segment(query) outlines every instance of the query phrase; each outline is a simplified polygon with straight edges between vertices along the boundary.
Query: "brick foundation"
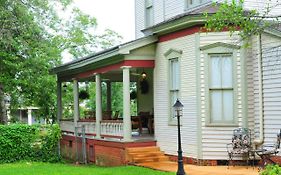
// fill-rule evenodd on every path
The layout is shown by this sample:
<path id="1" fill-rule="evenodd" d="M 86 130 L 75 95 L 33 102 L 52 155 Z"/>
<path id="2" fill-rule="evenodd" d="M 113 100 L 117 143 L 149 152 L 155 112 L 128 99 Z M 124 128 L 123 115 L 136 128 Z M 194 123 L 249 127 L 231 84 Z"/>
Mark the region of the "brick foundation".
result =
<path id="1" fill-rule="evenodd" d="M 87 156 L 88 162 L 91 162 L 96 164 L 100 166 L 115 166 L 126 165 L 128 162 L 127 157 L 126 148 L 135 147 L 157 146 L 156 145 L 156 141 L 136 142 L 126 142 L 110 141 L 91 139 L 86 139 L 86 144 Z M 75 161 L 76 157 L 76 141 L 74 136 L 63 135 L 60 144 L 61 142 L 61 153 L 64 158 Z M 82 149 L 82 142 L 78 140 L 78 149 Z"/>
<path id="2" fill-rule="evenodd" d="M 218 164 L 218 160 L 206 160 L 198 159 L 187 157 L 183 157 L 183 162 L 186 164 L 190 164 L 202 166 L 217 166 Z M 167 155 L 171 161 L 177 162 L 178 161 L 178 157 L 174 155 Z"/>

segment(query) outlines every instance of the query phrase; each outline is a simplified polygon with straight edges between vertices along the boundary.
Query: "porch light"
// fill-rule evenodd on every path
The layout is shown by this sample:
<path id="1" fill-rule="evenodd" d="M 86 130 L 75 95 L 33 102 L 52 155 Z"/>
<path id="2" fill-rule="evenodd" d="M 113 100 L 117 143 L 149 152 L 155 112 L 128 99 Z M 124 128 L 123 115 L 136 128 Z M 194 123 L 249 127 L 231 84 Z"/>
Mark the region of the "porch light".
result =
<path id="1" fill-rule="evenodd" d="M 147 76 L 146 72 L 143 71 L 141 74 L 142 79 L 145 79 Z"/>
<path id="2" fill-rule="evenodd" d="M 173 106 L 174 109 L 176 113 L 177 120 L 178 136 L 178 166 L 177 175 L 185 175 L 184 167 L 183 164 L 183 160 L 181 144 L 181 140 L 180 123 L 180 118 L 181 114 L 179 113 L 183 110 L 183 106 L 184 107 L 182 103 L 177 99 L 177 100 Z"/>

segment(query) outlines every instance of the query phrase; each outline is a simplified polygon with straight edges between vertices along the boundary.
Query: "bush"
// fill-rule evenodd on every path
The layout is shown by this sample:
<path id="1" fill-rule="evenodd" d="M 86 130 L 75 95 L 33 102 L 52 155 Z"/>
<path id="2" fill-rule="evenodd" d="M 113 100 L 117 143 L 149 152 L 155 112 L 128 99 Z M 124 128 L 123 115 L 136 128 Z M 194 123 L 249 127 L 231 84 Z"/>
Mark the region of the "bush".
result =
<path id="1" fill-rule="evenodd" d="M 262 171 L 261 175 L 281 175 L 281 167 L 278 165 L 267 165 L 265 169 Z"/>
<path id="2" fill-rule="evenodd" d="M 49 162 L 56 162 L 60 160 L 58 152 L 58 142 L 61 136 L 60 129 L 58 125 L 33 125 L 31 126 L 23 124 L 15 124 L 11 125 L 0 125 L 0 163 L 6 163 L 13 162 L 21 160 L 40 161 Z"/>

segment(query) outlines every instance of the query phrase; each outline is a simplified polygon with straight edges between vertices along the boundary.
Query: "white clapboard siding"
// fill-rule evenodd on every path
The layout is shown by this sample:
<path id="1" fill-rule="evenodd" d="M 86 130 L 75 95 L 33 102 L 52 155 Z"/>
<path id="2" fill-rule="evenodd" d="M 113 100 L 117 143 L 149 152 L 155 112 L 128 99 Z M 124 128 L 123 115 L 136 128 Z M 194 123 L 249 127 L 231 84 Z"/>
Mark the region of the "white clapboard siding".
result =
<path id="1" fill-rule="evenodd" d="M 144 36 L 144 34 L 140 31 L 143 30 L 145 27 L 145 0 L 135 0 L 135 34 L 136 38 L 140 38 Z"/>
<path id="2" fill-rule="evenodd" d="M 265 143 L 271 143 L 275 141 L 277 132 L 281 129 L 281 63 L 281 39 L 275 36 L 267 34 L 262 34 L 262 45 L 263 57 L 262 61 L 263 71 L 263 80 L 264 120 L 264 133 Z M 254 53 L 250 57 L 252 65 L 248 65 L 253 69 L 248 71 L 248 87 L 250 86 L 253 88 L 248 96 L 248 103 L 254 104 L 254 110 L 250 110 L 253 112 L 255 119 L 255 135 L 258 139 L 259 135 L 259 108 L 260 110 L 259 101 L 259 92 L 258 69 L 257 64 L 258 56 L 257 37 L 252 38 L 252 46 L 249 50 Z M 249 98 L 251 95 L 255 98 Z M 249 82 L 249 79 L 254 80 Z M 248 112 L 249 115 L 249 109 Z"/>
<path id="3" fill-rule="evenodd" d="M 164 21 L 174 17 L 187 11 L 186 6 L 185 0 L 153 0 L 153 18 L 154 24 L 157 24 Z M 275 5 L 278 3 L 278 0 L 245 0 L 244 7 L 251 10 L 254 9 L 258 11 L 259 11 L 262 15 L 268 4 L 271 7 L 270 14 L 266 15 L 281 15 L 281 5 L 279 0 L 279 5 Z M 144 34 L 140 31 L 144 29 L 145 29 L 145 0 L 135 0 L 135 28 L 136 38 L 139 38 L 144 36 Z M 211 1 L 216 2 L 225 2 L 225 0 L 205 0 L 201 2 L 203 3 L 207 3 Z M 229 0 L 230 2 L 233 0 Z"/>
<path id="4" fill-rule="evenodd" d="M 164 11 L 165 13 L 164 9 L 165 5 L 163 0 L 155 0 L 153 1 L 154 5 L 154 23 L 157 24 L 163 21 L 164 21 Z"/>
<path id="5" fill-rule="evenodd" d="M 180 14 L 184 12 L 185 8 L 185 4 L 184 0 L 164 0 L 165 4 L 164 3 L 165 8 L 164 15 L 165 15 L 165 19 L 168 19 Z"/>
<path id="6" fill-rule="evenodd" d="M 180 73 L 181 77 L 180 90 L 180 98 L 184 106 L 183 116 L 181 119 L 182 127 L 181 125 L 182 133 L 182 144 L 184 155 L 190 157 L 197 158 L 198 145 L 197 144 L 197 125 L 196 82 L 196 78 L 195 39 L 195 35 L 192 35 L 180 38 L 169 41 L 158 43 L 156 54 L 154 74 L 154 93 L 155 125 L 155 137 L 157 141 L 158 146 L 167 154 L 177 155 L 177 125 L 169 125 L 168 118 L 169 120 L 169 112 L 170 104 L 169 100 L 168 71 L 169 73 L 168 64 L 168 59 L 164 55 L 168 50 L 172 49 L 181 50 L 182 54 L 180 60 Z"/>
<path id="7" fill-rule="evenodd" d="M 206 98 L 207 92 L 205 92 L 205 85 L 209 82 L 205 82 L 205 78 L 209 76 L 205 74 L 205 56 L 202 52 L 200 55 L 200 78 L 201 94 L 200 99 L 201 105 L 200 103 L 201 108 L 202 134 L 202 153 L 203 159 L 219 160 L 227 159 L 228 157 L 226 150 L 226 144 L 231 142 L 233 131 L 234 127 L 212 126 L 206 126 L 206 123 L 205 123 L 207 115 L 209 115 L 206 109 Z M 239 36 L 235 33 L 231 38 L 228 32 L 213 32 L 208 34 L 204 33 L 200 33 L 200 46 L 205 46 L 217 42 L 222 42 L 231 44 L 240 45 L 240 41 Z M 238 50 L 236 55 L 237 59 L 237 64 L 235 65 L 237 70 L 237 112 L 238 122 L 239 126 L 242 126 L 242 105 L 241 72 L 241 67 L 240 50 Z"/>

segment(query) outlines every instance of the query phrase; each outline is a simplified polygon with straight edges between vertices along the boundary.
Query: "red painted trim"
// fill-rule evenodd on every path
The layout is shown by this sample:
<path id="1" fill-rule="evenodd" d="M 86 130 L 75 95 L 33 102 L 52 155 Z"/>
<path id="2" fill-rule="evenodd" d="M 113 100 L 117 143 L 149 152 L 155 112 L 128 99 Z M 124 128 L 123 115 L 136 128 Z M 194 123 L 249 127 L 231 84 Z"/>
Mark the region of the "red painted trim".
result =
<path id="1" fill-rule="evenodd" d="M 207 32 L 207 31 L 204 27 L 203 25 L 198 25 L 200 26 L 195 26 L 185 29 L 171 33 L 160 36 L 159 37 L 158 43 L 159 42 L 163 42 L 172 40 L 178 38 L 190 35 L 195 33 L 202 32 Z M 222 32 L 229 31 L 229 29 L 230 28 L 226 27 L 222 29 Z M 236 27 L 237 32 L 239 30 L 241 29 L 238 27 Z M 208 31 L 211 32 L 215 32 L 213 31 Z"/>
<path id="2" fill-rule="evenodd" d="M 120 69 L 120 67 L 125 66 L 129 66 L 137 68 L 139 67 L 142 68 L 154 68 L 155 66 L 154 60 L 126 60 L 115 64 L 103 67 L 93 70 L 92 70 L 78 74 L 75 78 L 85 78 L 95 75 L 93 74 L 101 73 L 105 73 L 114 70 Z"/>
<path id="3" fill-rule="evenodd" d="M 182 37 L 196 33 L 200 31 L 202 26 L 195 26 L 182 30 L 175 32 L 160 36 L 158 42 L 163 42 L 171 40 Z"/>

